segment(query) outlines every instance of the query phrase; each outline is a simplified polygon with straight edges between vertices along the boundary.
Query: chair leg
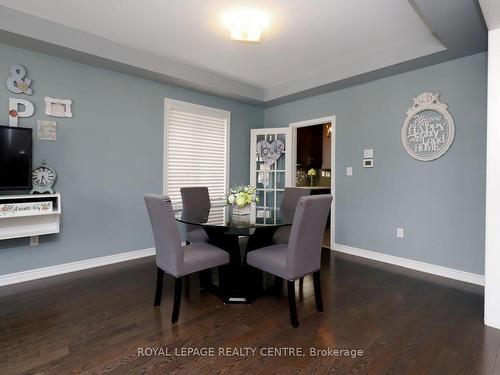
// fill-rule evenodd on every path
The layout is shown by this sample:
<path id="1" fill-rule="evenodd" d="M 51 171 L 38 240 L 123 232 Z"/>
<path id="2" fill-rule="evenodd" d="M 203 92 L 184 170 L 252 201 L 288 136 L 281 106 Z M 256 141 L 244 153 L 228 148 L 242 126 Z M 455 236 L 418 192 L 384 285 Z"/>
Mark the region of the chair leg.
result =
<path id="1" fill-rule="evenodd" d="M 299 300 L 302 301 L 304 297 L 304 291 L 303 287 L 304 281 L 304 277 L 301 277 L 299 280 Z"/>
<path id="2" fill-rule="evenodd" d="M 218 267 L 218 283 L 219 285 L 218 290 L 219 296 L 225 303 L 227 300 L 229 295 L 230 283 L 231 285 L 230 278 L 230 270 L 228 265 L 223 265 Z"/>
<path id="3" fill-rule="evenodd" d="M 296 304 L 295 293 L 295 286 L 294 281 L 289 281 L 288 279 L 287 283 L 288 287 L 288 298 L 290 315 L 291 323 L 293 327 L 297 328 L 299 325 L 297 314 Z"/>
<path id="4" fill-rule="evenodd" d="M 274 282 L 274 286 L 276 294 L 276 298 L 277 296 L 279 298 L 283 296 L 283 280 L 281 277 L 275 276 Z"/>
<path id="5" fill-rule="evenodd" d="M 210 289 L 211 283 L 212 285 L 211 269 L 207 269 L 199 272 L 200 283 L 200 287 L 202 290 L 206 290 Z"/>
<path id="6" fill-rule="evenodd" d="M 246 301 L 247 304 L 250 305 L 253 303 L 254 293 L 255 295 L 254 278 L 254 270 L 249 265 L 245 263 L 245 264 L 242 271 L 243 271 L 243 288 Z"/>
<path id="7" fill-rule="evenodd" d="M 316 307 L 318 312 L 323 312 L 323 306 L 321 292 L 320 276 L 320 272 L 319 270 L 313 273 L 314 291 L 315 295 Z"/>
<path id="8" fill-rule="evenodd" d="M 157 267 L 157 274 L 156 291 L 155 295 L 154 306 L 156 307 L 160 306 L 161 302 L 162 294 L 163 290 L 163 286 L 164 272 L 161 268 Z"/>
<path id="9" fill-rule="evenodd" d="M 182 289 L 182 277 L 178 277 L 180 278 L 175 278 L 175 291 L 174 298 L 172 315 L 171 320 L 172 324 L 176 323 L 178 320 L 181 299 Z"/>

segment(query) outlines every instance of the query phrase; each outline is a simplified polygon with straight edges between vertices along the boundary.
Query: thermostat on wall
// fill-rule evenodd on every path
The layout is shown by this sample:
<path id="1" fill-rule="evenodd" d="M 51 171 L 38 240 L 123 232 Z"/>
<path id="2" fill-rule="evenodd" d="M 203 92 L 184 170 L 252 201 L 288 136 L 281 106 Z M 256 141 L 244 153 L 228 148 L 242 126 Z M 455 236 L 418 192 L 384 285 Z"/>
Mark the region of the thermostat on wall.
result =
<path id="1" fill-rule="evenodd" d="M 372 149 L 364 149 L 363 153 L 364 155 L 363 157 L 366 159 L 373 159 L 374 157 L 374 150 Z"/>

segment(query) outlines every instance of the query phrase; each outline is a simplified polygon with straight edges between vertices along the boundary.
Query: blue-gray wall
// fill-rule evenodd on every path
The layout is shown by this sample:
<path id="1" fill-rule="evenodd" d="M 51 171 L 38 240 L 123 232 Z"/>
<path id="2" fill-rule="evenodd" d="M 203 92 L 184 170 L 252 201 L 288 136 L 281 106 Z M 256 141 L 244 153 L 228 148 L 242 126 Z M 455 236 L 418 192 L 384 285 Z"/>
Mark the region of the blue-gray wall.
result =
<path id="1" fill-rule="evenodd" d="M 224 109 L 231 111 L 231 161 L 230 178 L 233 183 L 248 181 L 249 128 L 285 126 L 292 122 L 335 114 L 337 120 L 336 185 L 336 241 L 342 244 L 481 274 L 484 270 L 485 145 L 486 137 L 486 54 L 479 54 L 357 86 L 266 109 L 174 87 L 0 44 L 0 81 L 5 81 L 11 64 L 25 65 L 33 82 L 34 96 L 26 98 L 34 102 L 36 109 L 35 117 L 20 120 L 20 126 L 33 126 L 37 119 L 45 119 L 43 96 L 73 99 L 74 119 L 58 119 L 57 142 L 35 141 L 35 165 L 44 159 L 58 171 L 57 189 L 62 195 L 63 212 L 61 234 L 41 237 L 41 246 L 27 247 L 27 239 L 0 241 L 0 275 L 14 272 L 151 247 L 152 239 L 142 197 L 145 192 L 162 192 L 162 172 L 163 98 L 169 97 Z M 401 145 L 400 132 L 407 108 L 412 104 L 412 98 L 424 91 L 439 92 L 450 108 L 456 127 L 455 141 L 447 154 L 436 161 L 424 163 L 410 158 Z M 0 122 L 6 125 L 8 100 L 11 95 L 0 82 Z M 375 168 L 366 170 L 361 167 L 362 151 L 365 147 L 375 149 Z M 397 226 L 405 227 L 405 239 L 395 239 Z M 344 169 L 353 166 L 354 175 L 346 178 Z"/>
<path id="2" fill-rule="evenodd" d="M 342 244 L 480 274 L 484 273 L 485 177 L 487 64 L 487 54 L 483 53 L 394 76 L 369 83 L 265 109 L 265 127 L 289 126 L 288 123 L 335 114 L 336 118 L 336 242 Z M 453 116 L 456 128 L 455 141 L 446 155 L 432 162 L 420 162 L 411 158 L 402 147 L 400 133 L 406 111 L 412 104 L 412 98 L 425 91 L 438 92 Z M 375 155 L 374 169 L 361 168 L 363 148 L 373 148 Z M 396 227 L 405 227 L 405 239 L 396 239 Z M 347 177 L 344 170 L 349 166 L 353 166 L 353 177 Z"/>
<path id="3" fill-rule="evenodd" d="M 35 117 L 20 120 L 20 126 L 33 126 L 37 119 L 54 119 L 44 115 L 43 96 L 72 99 L 74 117 L 70 119 L 57 119 L 57 142 L 34 141 L 34 165 L 44 159 L 58 172 L 57 191 L 62 194 L 62 225 L 60 234 L 40 237 L 41 245 L 29 248 L 27 239 L 0 241 L 0 275 L 47 266 L 152 247 L 152 238 L 142 196 L 146 192 L 162 192 L 162 178 L 164 98 L 167 97 L 224 109 L 231 112 L 231 150 L 230 179 L 232 183 L 247 183 L 249 177 L 249 129 L 263 126 L 263 109 L 256 107 L 105 70 L 6 45 L 0 44 L 0 109 L 0 124 L 8 124 L 8 97 L 18 97 L 30 100 L 35 104 Z M 26 67 L 33 82 L 34 96 L 10 94 L 5 85 L 11 64 L 20 64 Z"/>

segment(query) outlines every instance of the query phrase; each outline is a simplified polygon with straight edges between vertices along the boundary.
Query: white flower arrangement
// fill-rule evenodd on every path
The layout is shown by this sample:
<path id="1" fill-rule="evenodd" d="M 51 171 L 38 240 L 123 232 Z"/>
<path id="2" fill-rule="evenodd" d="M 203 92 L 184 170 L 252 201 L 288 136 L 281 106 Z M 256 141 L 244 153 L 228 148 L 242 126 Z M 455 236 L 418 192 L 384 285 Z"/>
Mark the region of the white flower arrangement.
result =
<path id="1" fill-rule="evenodd" d="M 234 186 L 230 191 L 226 198 L 226 204 L 232 206 L 236 205 L 237 207 L 242 208 L 254 202 L 258 202 L 258 198 L 256 195 L 256 188 L 249 186 Z"/>

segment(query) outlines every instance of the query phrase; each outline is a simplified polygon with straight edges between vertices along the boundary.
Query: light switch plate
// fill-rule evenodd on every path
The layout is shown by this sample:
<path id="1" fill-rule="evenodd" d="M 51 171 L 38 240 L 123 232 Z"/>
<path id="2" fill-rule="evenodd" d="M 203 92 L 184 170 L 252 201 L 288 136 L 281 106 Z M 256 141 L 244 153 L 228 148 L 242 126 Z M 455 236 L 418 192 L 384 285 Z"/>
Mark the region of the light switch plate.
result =
<path id="1" fill-rule="evenodd" d="M 351 176 L 353 175 L 353 171 L 352 167 L 347 167 L 346 170 L 346 174 L 347 176 Z"/>
<path id="2" fill-rule="evenodd" d="M 397 238 L 404 238 L 404 228 L 397 228 L 397 234 L 396 232 Z"/>
<path id="3" fill-rule="evenodd" d="M 370 159 L 374 157 L 374 153 L 373 149 L 364 149 L 364 159 Z"/>

